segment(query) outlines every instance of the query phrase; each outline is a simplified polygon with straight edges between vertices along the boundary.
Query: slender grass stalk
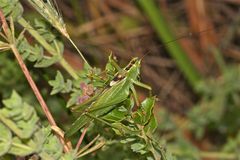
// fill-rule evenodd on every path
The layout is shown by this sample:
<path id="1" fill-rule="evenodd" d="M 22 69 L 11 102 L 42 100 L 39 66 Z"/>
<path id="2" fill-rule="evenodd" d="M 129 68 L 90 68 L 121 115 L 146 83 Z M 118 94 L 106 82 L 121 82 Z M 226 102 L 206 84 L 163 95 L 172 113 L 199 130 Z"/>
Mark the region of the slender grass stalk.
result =
<path id="1" fill-rule="evenodd" d="M 43 0 L 28 0 L 29 3 L 50 23 L 51 23 L 51 25 L 55 27 L 62 35 L 68 39 L 80 55 L 81 57 L 88 66 L 90 66 L 88 62 L 83 55 L 76 45 L 72 40 L 69 35 L 67 31 L 66 26 L 61 15 L 60 14 L 55 8 L 51 0 L 48 0 L 44 2 Z"/>
<path id="2" fill-rule="evenodd" d="M 169 42 L 171 41 L 171 45 L 166 45 L 166 48 L 175 60 L 180 69 L 183 73 L 189 82 L 193 89 L 196 89 L 197 82 L 201 79 L 201 77 L 198 71 L 197 71 L 192 63 L 189 59 L 184 51 L 178 43 L 177 41 L 172 41 L 172 40 L 177 38 L 172 34 L 172 33 L 169 28 L 160 10 L 154 2 L 154 0 L 137 0 L 137 1 L 143 9 L 143 10 L 148 17 L 150 22 L 155 30 L 159 38 L 160 39 L 164 42 Z"/>
<path id="3" fill-rule="evenodd" d="M 219 69 L 220 69 L 222 73 L 226 71 L 227 71 L 227 67 L 225 63 L 224 59 L 219 49 L 215 47 L 212 47 L 211 50 L 219 67 Z"/>
<path id="4" fill-rule="evenodd" d="M 77 155 L 79 155 L 85 151 L 91 146 L 93 145 L 91 144 L 93 144 L 99 139 L 100 135 L 98 134 L 97 136 L 86 145 L 80 150 L 78 151 Z M 77 150 L 77 149 L 76 148 L 76 150 Z"/>
<path id="5" fill-rule="evenodd" d="M 89 149 L 85 152 L 77 156 L 77 158 L 79 158 L 91 153 L 94 152 L 99 149 L 105 145 L 105 141 L 100 141 L 99 143 Z"/>
<path id="6" fill-rule="evenodd" d="M 198 153 L 199 157 L 200 157 L 204 159 L 217 159 L 232 160 L 236 160 L 237 158 L 237 154 L 233 153 L 216 152 L 201 151 Z M 180 156 L 184 156 L 184 153 L 181 153 L 183 152 L 176 149 L 169 147 L 168 146 L 169 151 L 170 149 L 171 151 L 174 155 Z"/>

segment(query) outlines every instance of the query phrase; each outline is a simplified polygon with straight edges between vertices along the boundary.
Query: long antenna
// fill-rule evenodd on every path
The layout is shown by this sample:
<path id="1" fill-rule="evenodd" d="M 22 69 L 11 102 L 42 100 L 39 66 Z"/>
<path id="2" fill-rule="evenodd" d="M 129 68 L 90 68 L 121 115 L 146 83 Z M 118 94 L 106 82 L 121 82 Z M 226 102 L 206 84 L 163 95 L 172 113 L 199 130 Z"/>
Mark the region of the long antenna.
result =
<path id="1" fill-rule="evenodd" d="M 192 32 L 187 33 L 189 34 L 185 34 L 181 36 L 179 36 L 175 39 L 165 42 L 164 42 L 159 46 L 160 48 L 163 47 L 169 46 L 167 45 L 173 42 L 177 41 L 184 38 L 190 37 L 194 35 Z M 195 33 L 195 35 L 200 35 L 198 36 L 202 35 L 202 34 L 217 28 L 218 27 L 210 27 L 212 28 L 208 28 Z M 146 56 L 152 52 L 149 51 L 140 58 L 142 59 Z"/>

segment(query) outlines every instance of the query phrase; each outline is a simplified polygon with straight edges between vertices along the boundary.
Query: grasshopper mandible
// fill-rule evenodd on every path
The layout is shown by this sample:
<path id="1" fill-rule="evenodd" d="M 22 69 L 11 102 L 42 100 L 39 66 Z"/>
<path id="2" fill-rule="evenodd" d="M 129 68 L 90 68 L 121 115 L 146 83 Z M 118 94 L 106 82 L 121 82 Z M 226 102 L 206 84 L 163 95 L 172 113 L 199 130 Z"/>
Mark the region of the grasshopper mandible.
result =
<path id="1" fill-rule="evenodd" d="M 136 93 L 134 86 L 134 84 L 140 86 L 149 90 L 151 90 L 151 87 L 138 81 L 140 72 L 141 59 L 137 58 L 133 58 L 130 62 L 124 69 L 120 69 L 116 74 L 113 79 L 110 83 L 107 88 L 103 89 L 100 93 L 98 93 L 94 96 L 82 104 L 72 107 L 71 110 L 76 113 L 80 113 L 81 114 L 79 118 L 74 122 L 71 128 L 67 131 L 66 136 L 68 137 L 72 135 L 92 120 L 91 116 L 100 117 L 101 116 L 112 110 L 112 109 L 116 107 L 116 105 L 122 102 L 128 98 L 130 94 L 130 92 L 132 92 L 137 105 L 139 105 L 138 99 Z M 114 63 L 115 62 L 114 60 L 113 64 L 116 68 L 121 68 L 116 64 L 118 63 Z M 90 113 L 91 115 L 90 117 L 89 115 Z"/>

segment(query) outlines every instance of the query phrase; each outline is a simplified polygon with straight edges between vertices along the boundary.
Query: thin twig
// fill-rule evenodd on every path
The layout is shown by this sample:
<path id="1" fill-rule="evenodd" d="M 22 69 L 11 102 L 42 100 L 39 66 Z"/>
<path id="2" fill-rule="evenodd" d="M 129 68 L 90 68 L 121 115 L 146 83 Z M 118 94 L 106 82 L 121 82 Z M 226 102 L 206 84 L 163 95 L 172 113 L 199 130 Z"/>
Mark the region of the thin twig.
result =
<path id="1" fill-rule="evenodd" d="M 51 126 L 56 126 L 56 123 L 51 114 L 49 110 L 47 105 L 44 100 L 36 85 L 31 76 L 29 72 L 20 55 L 17 49 L 14 45 L 11 45 L 11 48 L 21 68 L 24 74 L 32 89 L 42 108 Z"/>
<path id="2" fill-rule="evenodd" d="M 57 126 L 57 125 L 51 113 L 40 92 L 32 78 L 29 72 L 20 55 L 15 45 L 12 45 L 10 46 L 21 68 L 26 78 L 34 93 L 36 97 L 40 104 L 40 105 L 48 120 L 50 125 L 53 126 Z M 57 135 L 59 138 L 59 139 L 64 146 L 64 151 L 67 152 L 69 151 L 69 149 L 67 145 L 66 146 L 65 141 L 61 136 Z"/>
<path id="3" fill-rule="evenodd" d="M 86 145 L 80 150 L 77 152 L 77 156 L 84 152 L 85 151 L 94 143 L 99 139 L 100 135 L 97 135 L 91 142 Z"/>
<path id="4" fill-rule="evenodd" d="M 76 151 L 78 151 L 80 147 L 80 146 L 82 143 L 84 137 L 88 128 L 89 127 L 85 127 L 80 137 L 76 146 Z"/>

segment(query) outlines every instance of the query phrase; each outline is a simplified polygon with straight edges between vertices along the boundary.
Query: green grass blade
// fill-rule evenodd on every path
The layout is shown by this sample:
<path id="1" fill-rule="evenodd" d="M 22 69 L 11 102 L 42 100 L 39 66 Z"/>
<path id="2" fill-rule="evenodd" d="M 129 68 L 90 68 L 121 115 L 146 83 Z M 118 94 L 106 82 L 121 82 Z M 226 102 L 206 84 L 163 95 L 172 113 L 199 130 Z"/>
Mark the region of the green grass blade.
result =
<path id="1" fill-rule="evenodd" d="M 137 0 L 137 1 L 142 8 L 145 13 L 148 17 L 149 20 L 156 32 L 160 40 L 164 42 L 170 42 L 171 40 L 171 45 L 166 45 L 166 49 L 168 50 L 170 54 L 175 60 L 180 69 L 183 73 L 190 84 L 195 90 L 197 82 L 201 79 L 201 77 L 199 73 L 195 68 L 191 61 L 189 59 L 184 51 L 178 43 L 177 41 L 173 41 L 173 40 L 177 38 L 172 33 L 169 28 L 160 10 L 154 2 L 154 0 Z"/>

